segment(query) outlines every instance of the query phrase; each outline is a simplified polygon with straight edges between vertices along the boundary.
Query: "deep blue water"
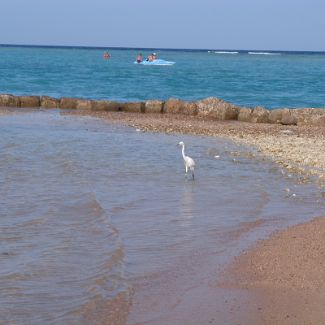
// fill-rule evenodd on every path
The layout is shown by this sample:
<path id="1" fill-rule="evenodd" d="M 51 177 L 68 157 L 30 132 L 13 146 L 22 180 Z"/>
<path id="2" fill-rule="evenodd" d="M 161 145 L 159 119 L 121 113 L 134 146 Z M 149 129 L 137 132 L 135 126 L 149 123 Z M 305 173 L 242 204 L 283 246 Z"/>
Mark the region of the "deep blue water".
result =
<path id="1" fill-rule="evenodd" d="M 285 107 L 325 107 L 325 54 L 312 52 L 270 52 L 260 51 L 258 55 L 250 53 L 255 51 L 240 51 L 236 54 L 221 54 L 214 51 L 164 50 L 155 50 L 160 58 L 176 62 L 175 66 L 141 66 L 133 63 L 139 50 L 133 49 L 110 49 L 111 59 L 105 62 L 102 57 L 104 50 L 100 48 L 22 47 L 0 46 L 0 93 L 10 93 L 18 95 L 48 95 L 56 97 L 64 96 L 125 101 L 145 100 L 154 98 L 163 99 L 175 97 L 187 100 L 195 100 L 212 96 L 221 98 L 239 105 L 248 106 L 262 105 L 268 108 Z M 150 50 L 141 50 L 144 56 L 150 54 Z"/>

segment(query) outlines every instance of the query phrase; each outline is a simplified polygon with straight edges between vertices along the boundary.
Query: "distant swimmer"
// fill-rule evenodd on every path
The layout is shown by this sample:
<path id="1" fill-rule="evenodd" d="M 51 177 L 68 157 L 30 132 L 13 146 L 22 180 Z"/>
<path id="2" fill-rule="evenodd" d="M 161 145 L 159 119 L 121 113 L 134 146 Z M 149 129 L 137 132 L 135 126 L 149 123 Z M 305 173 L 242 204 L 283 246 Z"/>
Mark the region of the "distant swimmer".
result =
<path id="1" fill-rule="evenodd" d="M 110 55 L 108 51 L 107 51 L 103 54 L 103 58 L 107 60 L 110 59 Z"/>
<path id="2" fill-rule="evenodd" d="M 136 61 L 137 63 L 141 63 L 143 61 L 143 57 L 141 53 L 137 56 Z"/>

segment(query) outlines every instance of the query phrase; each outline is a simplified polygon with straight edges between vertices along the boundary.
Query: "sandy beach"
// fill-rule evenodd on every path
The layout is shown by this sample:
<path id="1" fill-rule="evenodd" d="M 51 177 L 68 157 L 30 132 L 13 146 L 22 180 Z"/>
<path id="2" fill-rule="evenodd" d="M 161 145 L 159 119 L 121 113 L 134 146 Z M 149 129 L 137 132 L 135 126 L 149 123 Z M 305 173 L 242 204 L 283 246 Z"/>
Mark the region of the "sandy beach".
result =
<path id="1" fill-rule="evenodd" d="M 325 298 L 325 217 L 319 217 L 308 223 L 298 225 L 272 235 L 269 239 L 261 241 L 252 250 L 245 252 L 235 260 L 231 266 L 227 269 L 229 282 L 222 285 L 247 290 L 252 295 L 256 313 L 256 324 L 323 324 L 325 319 L 325 312 L 324 308 Z"/>

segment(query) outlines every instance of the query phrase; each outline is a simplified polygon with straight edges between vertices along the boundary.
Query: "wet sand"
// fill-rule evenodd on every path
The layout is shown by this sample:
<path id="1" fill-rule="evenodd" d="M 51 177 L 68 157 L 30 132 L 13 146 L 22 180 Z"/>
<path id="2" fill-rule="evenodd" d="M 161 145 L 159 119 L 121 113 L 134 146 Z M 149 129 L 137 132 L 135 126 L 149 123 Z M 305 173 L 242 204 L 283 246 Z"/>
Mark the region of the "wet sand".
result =
<path id="1" fill-rule="evenodd" d="M 299 225 L 277 233 L 267 240 L 260 242 L 252 250 L 245 252 L 237 258 L 227 271 L 229 277 L 218 287 L 238 290 L 251 298 L 245 307 L 239 305 L 241 300 L 233 303 L 231 311 L 241 308 L 239 324 L 321 324 L 325 322 L 324 306 L 325 302 L 325 217 L 303 224 Z M 305 127 L 249 123 L 234 121 L 223 121 L 209 120 L 190 116 L 122 113 L 86 111 L 66 111 L 62 114 L 86 115 L 101 118 L 110 122 L 124 124 L 135 128 L 141 131 L 217 136 L 229 138 L 239 143 L 256 146 L 257 151 L 251 154 L 262 155 L 277 162 L 289 170 L 300 175 L 303 180 L 309 180 L 311 176 L 320 186 L 324 186 L 325 174 L 325 127 Z M 242 309 L 247 309 L 246 317 Z M 238 321 L 237 316 L 233 315 L 233 319 Z"/>
<path id="2" fill-rule="evenodd" d="M 292 227 L 283 231 L 275 233 L 271 238 L 260 242 L 254 248 L 238 257 L 227 270 L 227 280 L 220 286 L 248 290 L 252 298 L 252 303 L 255 307 L 257 324 L 324 324 L 325 318 L 325 217 L 319 217 L 310 222 Z"/>

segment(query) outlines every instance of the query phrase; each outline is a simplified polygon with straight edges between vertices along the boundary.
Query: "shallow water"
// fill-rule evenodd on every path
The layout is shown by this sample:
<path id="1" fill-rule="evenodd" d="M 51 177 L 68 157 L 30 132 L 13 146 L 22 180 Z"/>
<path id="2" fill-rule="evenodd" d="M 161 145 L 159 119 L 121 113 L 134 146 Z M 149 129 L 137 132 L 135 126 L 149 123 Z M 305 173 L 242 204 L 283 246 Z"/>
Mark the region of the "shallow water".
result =
<path id="1" fill-rule="evenodd" d="M 47 95 L 57 97 L 74 97 L 128 101 L 146 100 L 155 98 L 165 100 L 171 97 L 192 100 L 213 96 L 244 106 L 254 106 L 261 105 L 268 108 L 283 107 L 325 107 L 325 53 L 306 53 L 282 52 L 278 55 L 250 54 L 246 51 L 235 54 L 218 53 L 203 51 L 175 51 L 161 50 L 157 51 L 159 58 L 177 62 L 172 66 L 145 66 L 133 64 L 138 51 L 130 49 L 110 49 L 111 57 L 110 61 L 102 60 L 104 49 L 79 48 L 0 47 L 0 93 L 12 93 L 18 95 Z M 150 54 L 150 50 L 143 50 L 143 56 Z"/>
<path id="2" fill-rule="evenodd" d="M 268 161 L 252 159 L 245 148 L 240 148 L 228 141 L 215 138 L 142 133 L 130 128 L 109 124 L 93 118 L 62 116 L 59 111 L 38 111 L 27 113 L 0 117 L 0 244 L 0 324 L 102 324 L 100 319 L 108 319 L 114 311 L 96 306 L 108 306 L 116 301 L 118 309 L 129 301 L 133 302 L 129 317 L 129 325 L 147 321 L 151 324 L 170 324 L 194 314 L 199 306 L 196 301 L 208 283 L 214 283 L 222 266 L 236 254 L 275 229 L 306 220 L 324 213 L 324 202 L 317 188 L 310 184 L 301 184 Z M 197 161 L 196 180 L 192 181 L 185 178 L 180 150 L 176 145 L 181 140 L 185 141 L 187 153 Z M 289 195 L 285 188 L 292 189 Z M 118 312 L 112 317 L 119 318 Z M 117 298 L 123 295 L 122 301 Z"/>

